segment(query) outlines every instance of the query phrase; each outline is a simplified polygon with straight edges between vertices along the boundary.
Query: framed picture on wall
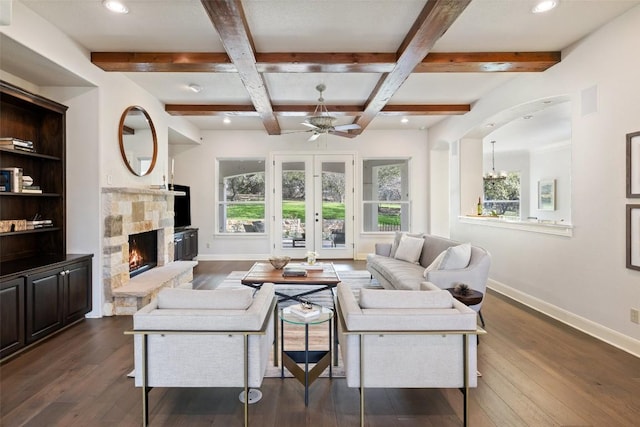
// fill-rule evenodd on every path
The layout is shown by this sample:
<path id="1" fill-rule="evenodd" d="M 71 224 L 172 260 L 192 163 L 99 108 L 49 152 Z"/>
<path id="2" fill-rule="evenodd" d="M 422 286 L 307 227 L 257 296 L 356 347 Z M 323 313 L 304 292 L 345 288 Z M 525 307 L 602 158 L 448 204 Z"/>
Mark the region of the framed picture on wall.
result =
<path id="1" fill-rule="evenodd" d="M 630 269 L 640 270 L 640 204 L 626 205 L 626 229 L 627 233 L 626 254 L 626 267 Z"/>
<path id="2" fill-rule="evenodd" d="M 538 210 L 549 211 L 555 211 L 555 179 L 549 179 L 547 180 L 540 180 L 538 183 Z"/>
<path id="3" fill-rule="evenodd" d="M 626 153 L 627 175 L 627 198 L 640 198 L 640 132 L 634 132 L 626 135 L 627 146 Z"/>

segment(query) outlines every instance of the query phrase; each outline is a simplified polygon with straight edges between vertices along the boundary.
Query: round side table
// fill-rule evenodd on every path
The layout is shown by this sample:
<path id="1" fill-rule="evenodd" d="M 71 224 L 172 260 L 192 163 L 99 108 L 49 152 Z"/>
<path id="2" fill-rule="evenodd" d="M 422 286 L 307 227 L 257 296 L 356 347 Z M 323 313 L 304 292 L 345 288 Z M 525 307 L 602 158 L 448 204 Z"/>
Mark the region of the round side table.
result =
<path id="1" fill-rule="evenodd" d="M 470 289 L 468 291 L 465 295 L 455 292 L 455 288 L 447 288 L 446 290 L 450 292 L 454 298 L 468 306 L 479 304 L 483 300 L 484 294 L 476 290 Z M 481 311 L 477 311 L 483 328 L 485 324 Z"/>

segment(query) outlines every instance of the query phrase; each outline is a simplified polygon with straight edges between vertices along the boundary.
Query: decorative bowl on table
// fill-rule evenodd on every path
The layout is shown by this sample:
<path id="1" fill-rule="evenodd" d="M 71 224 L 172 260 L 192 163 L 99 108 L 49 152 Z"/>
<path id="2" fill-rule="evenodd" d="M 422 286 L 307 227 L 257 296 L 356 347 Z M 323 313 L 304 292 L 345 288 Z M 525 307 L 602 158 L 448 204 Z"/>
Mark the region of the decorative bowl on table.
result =
<path id="1" fill-rule="evenodd" d="M 284 268 L 289 262 L 291 258 L 288 256 L 274 256 L 269 258 L 269 261 L 274 268 L 274 269 L 278 270 Z"/>

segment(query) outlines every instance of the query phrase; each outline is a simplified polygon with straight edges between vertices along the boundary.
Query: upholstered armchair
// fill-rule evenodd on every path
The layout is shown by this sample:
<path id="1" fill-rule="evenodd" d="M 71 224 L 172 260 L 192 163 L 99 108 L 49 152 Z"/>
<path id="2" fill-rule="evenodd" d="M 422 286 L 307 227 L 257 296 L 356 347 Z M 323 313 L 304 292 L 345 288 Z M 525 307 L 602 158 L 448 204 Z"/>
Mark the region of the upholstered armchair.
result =
<path id="1" fill-rule="evenodd" d="M 358 387 L 360 391 L 360 425 L 364 426 L 365 388 L 458 388 L 462 390 L 464 410 L 464 424 L 468 425 L 467 415 L 469 388 L 477 386 L 477 341 L 475 335 L 485 332 L 476 327 L 476 313 L 452 297 L 450 293 L 426 281 L 422 286 L 424 291 L 400 290 L 360 289 L 359 302 L 350 287 L 341 283 L 337 287 L 338 333 L 348 387 Z"/>
<path id="2" fill-rule="evenodd" d="M 244 426 L 248 425 L 249 388 L 261 387 L 274 338 L 274 315 L 276 303 L 272 284 L 265 284 L 258 290 L 247 288 L 211 290 L 163 289 L 151 303 L 138 311 L 133 318 L 135 330 L 128 332 L 134 336 L 135 386 L 143 388 L 143 425 L 148 425 L 148 395 L 150 387 L 244 387 Z"/>

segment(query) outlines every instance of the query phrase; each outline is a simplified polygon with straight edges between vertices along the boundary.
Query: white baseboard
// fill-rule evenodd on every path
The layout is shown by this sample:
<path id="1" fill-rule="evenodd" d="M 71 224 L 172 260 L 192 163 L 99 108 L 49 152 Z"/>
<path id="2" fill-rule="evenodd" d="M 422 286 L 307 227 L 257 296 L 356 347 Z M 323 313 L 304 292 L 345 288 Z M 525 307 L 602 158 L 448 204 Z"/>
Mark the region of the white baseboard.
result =
<path id="1" fill-rule="evenodd" d="M 603 326 L 592 321 L 515 289 L 495 280 L 489 279 L 487 287 L 491 289 L 537 311 L 598 339 L 609 344 L 640 358 L 640 341 Z"/>

